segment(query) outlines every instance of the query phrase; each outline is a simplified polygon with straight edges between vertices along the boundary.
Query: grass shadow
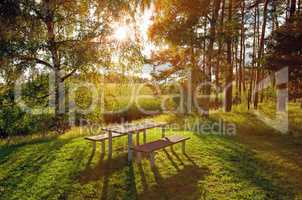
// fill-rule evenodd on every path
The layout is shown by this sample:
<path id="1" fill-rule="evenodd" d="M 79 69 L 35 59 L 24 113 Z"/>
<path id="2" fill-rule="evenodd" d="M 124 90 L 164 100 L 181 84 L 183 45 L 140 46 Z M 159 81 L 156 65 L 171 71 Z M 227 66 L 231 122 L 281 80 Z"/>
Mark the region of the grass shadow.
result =
<path id="1" fill-rule="evenodd" d="M 149 187 L 147 181 L 144 169 L 142 163 L 140 163 L 142 162 L 138 163 L 138 171 L 140 175 L 143 188 L 144 191 L 147 191 Z"/>
<path id="2" fill-rule="evenodd" d="M 180 164 L 184 166 L 185 165 L 181 158 L 180 157 L 173 148 L 171 148 L 171 152 L 174 157 L 178 160 L 178 162 L 182 163 Z M 189 156 L 185 154 L 184 154 L 187 158 Z M 193 160 L 193 163 L 191 162 L 193 165 L 195 164 Z"/>
<path id="3" fill-rule="evenodd" d="M 125 180 L 126 188 L 127 192 L 126 192 L 124 197 L 122 199 L 132 200 L 136 200 L 137 198 L 137 192 L 135 179 L 135 175 L 133 163 L 129 163 L 131 164 L 128 164 L 125 173 L 126 177 Z"/>
<path id="4" fill-rule="evenodd" d="M 174 199 L 178 200 L 193 199 L 200 199 L 203 193 L 202 185 L 199 184 L 199 181 L 203 180 L 209 172 L 208 168 L 201 168 L 194 166 L 188 165 L 190 166 L 186 166 L 175 175 L 167 178 L 163 178 L 158 168 L 155 166 L 152 170 L 156 183 L 156 184 L 140 194 L 139 193 L 138 199 Z"/>
<path id="5" fill-rule="evenodd" d="M 0 164 L 7 162 L 9 158 L 12 153 L 17 152 L 24 147 L 28 146 L 29 145 L 40 145 L 44 144 L 46 145 L 51 142 L 55 140 L 56 137 L 51 137 L 53 138 L 33 139 L 35 140 L 19 143 L 18 144 L 6 145 L 0 146 Z"/>
<path id="6" fill-rule="evenodd" d="M 128 164 L 127 160 L 127 156 L 123 154 L 120 154 L 115 157 L 108 159 L 105 160 L 103 156 L 101 156 L 101 157 L 97 163 L 92 168 L 91 166 L 86 164 L 87 167 L 82 171 L 81 171 L 79 176 L 79 180 L 81 184 L 85 184 L 90 182 L 93 181 L 97 181 L 101 179 L 106 176 L 109 176 L 120 170 L 122 170 Z"/>
<path id="7" fill-rule="evenodd" d="M 5 148 L 11 154 L 7 153 L 5 158 L 1 162 L 0 170 L 4 172 L 0 180 L 0 186 L 3 185 L 5 191 L 0 197 L 5 199 L 13 197 L 16 198 L 31 198 L 35 199 L 38 195 L 41 199 L 44 194 L 45 199 L 54 190 L 61 188 L 61 193 L 57 192 L 55 193 L 58 197 L 65 194 L 64 190 L 68 191 L 71 185 L 64 184 L 65 180 L 67 182 L 71 180 L 80 168 L 80 163 L 85 155 L 84 154 L 84 150 L 79 147 L 69 139 L 49 139 L 45 140 L 39 140 L 24 144 L 13 145 Z M 43 195 L 38 192 L 42 187 L 44 191 Z M 48 183 L 42 182 L 48 180 Z M 49 186 L 49 189 L 43 188 Z"/>
<path id="8" fill-rule="evenodd" d="M 273 164 L 268 161 L 257 158 L 254 151 L 250 150 L 244 146 L 234 142 L 229 142 L 225 140 L 218 140 L 214 141 L 217 142 L 221 148 L 216 148 L 212 149 L 213 156 L 217 157 L 221 163 L 222 166 L 224 166 L 223 170 L 232 176 L 235 182 L 248 182 L 251 187 L 256 187 L 263 191 L 263 195 L 268 199 L 295 199 L 295 196 L 293 192 L 293 187 L 282 179 L 278 173 L 280 172 L 275 170 Z"/>
<path id="9" fill-rule="evenodd" d="M 163 151 L 165 154 L 167 158 L 175 169 L 178 171 L 180 170 L 177 164 L 173 159 L 171 155 L 170 155 L 166 149 L 163 150 Z"/>

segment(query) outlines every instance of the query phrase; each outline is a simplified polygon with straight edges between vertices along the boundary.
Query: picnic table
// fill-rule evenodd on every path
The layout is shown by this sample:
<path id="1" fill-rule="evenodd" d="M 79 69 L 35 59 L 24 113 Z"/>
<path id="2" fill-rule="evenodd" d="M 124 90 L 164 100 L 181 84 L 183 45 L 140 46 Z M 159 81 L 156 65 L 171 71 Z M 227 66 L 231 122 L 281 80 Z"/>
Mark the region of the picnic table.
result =
<path id="1" fill-rule="evenodd" d="M 150 122 L 146 121 L 138 124 L 125 124 L 106 126 L 108 127 L 102 127 L 102 131 L 108 132 L 108 157 L 111 158 L 112 154 L 112 142 L 113 134 L 116 133 L 123 135 L 128 135 L 128 161 L 131 162 L 133 157 L 132 152 L 133 146 L 132 148 L 133 142 L 133 134 L 136 134 L 136 142 L 138 146 L 139 144 L 139 136 L 140 132 L 143 132 L 143 140 L 145 144 L 146 142 L 146 133 L 148 129 L 158 128 L 162 128 L 162 138 L 165 137 L 165 128 L 168 124 L 169 123 L 161 122 Z"/>

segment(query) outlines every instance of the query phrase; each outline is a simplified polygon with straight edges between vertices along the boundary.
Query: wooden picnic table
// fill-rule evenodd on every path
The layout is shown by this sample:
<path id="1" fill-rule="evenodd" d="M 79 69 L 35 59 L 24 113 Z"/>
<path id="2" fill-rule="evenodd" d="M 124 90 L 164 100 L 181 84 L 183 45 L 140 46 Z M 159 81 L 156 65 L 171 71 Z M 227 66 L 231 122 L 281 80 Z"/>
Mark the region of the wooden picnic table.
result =
<path id="1" fill-rule="evenodd" d="M 158 128 L 162 127 L 162 138 L 165 137 L 165 128 L 168 124 L 169 123 L 161 122 L 143 122 L 139 124 L 125 124 L 106 126 L 108 127 L 102 127 L 102 130 L 108 132 L 108 157 L 111 158 L 112 156 L 112 134 L 115 133 L 126 135 L 127 133 L 128 137 L 128 161 L 131 162 L 132 160 L 132 156 L 133 134 L 137 133 L 136 142 L 138 146 L 139 144 L 139 133 L 143 131 L 143 140 L 145 144 L 146 142 L 146 131 L 149 129 Z"/>

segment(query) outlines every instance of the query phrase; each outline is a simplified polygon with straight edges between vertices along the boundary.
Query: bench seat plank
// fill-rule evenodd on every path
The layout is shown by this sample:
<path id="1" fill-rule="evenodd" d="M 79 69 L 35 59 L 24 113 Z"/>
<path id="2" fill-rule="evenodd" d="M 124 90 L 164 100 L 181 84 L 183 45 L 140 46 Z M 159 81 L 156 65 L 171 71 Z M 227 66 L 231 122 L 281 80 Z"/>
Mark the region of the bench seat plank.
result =
<path id="1" fill-rule="evenodd" d="M 108 139 L 109 137 L 108 133 L 105 134 L 104 134 L 93 136 L 85 137 L 86 140 L 95 141 L 103 141 Z M 112 133 L 112 138 L 123 136 L 123 134 L 116 133 Z"/>
<path id="2" fill-rule="evenodd" d="M 162 140 L 168 141 L 174 144 L 176 144 L 190 139 L 190 137 L 186 137 L 174 135 L 175 136 L 170 136 L 162 138 Z"/>
<path id="3" fill-rule="evenodd" d="M 141 152 L 148 153 L 165 148 L 166 147 L 171 146 L 178 143 L 183 142 L 190 139 L 189 137 L 178 136 L 174 135 L 176 136 L 171 136 L 163 138 L 159 140 L 148 143 L 134 147 L 133 149 L 136 151 Z"/>
<path id="4" fill-rule="evenodd" d="M 132 149 L 135 151 L 137 151 L 137 157 L 139 162 L 140 162 L 142 153 L 147 153 L 150 157 L 150 161 L 152 168 L 155 164 L 154 155 L 154 151 L 158 150 L 163 149 L 169 146 L 172 148 L 174 144 L 181 143 L 182 143 L 182 152 L 185 153 L 185 145 L 186 141 L 190 139 L 190 137 L 176 136 L 177 135 L 173 136 L 165 137 L 156 141 L 137 146 Z"/>
<path id="5" fill-rule="evenodd" d="M 136 151 L 140 152 L 149 153 L 157 150 L 162 149 L 171 145 L 172 145 L 174 144 L 170 142 L 165 140 L 159 140 L 152 142 L 137 146 L 133 148 Z"/>

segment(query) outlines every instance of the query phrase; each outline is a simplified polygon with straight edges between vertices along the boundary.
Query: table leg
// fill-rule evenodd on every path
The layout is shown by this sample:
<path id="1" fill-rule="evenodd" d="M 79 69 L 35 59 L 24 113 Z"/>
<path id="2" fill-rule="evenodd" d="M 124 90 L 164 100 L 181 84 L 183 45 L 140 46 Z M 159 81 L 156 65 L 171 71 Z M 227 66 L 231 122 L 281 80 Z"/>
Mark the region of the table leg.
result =
<path id="1" fill-rule="evenodd" d="M 185 153 L 186 155 L 185 150 L 186 141 L 183 141 L 182 144 L 182 152 L 184 155 Z"/>
<path id="2" fill-rule="evenodd" d="M 145 145 L 146 143 L 146 130 L 144 130 L 143 133 L 143 141 Z"/>
<path id="3" fill-rule="evenodd" d="M 94 140 L 93 145 L 93 152 L 95 152 L 96 148 L 96 142 Z"/>
<path id="4" fill-rule="evenodd" d="M 101 141 L 101 156 L 104 156 L 105 154 L 105 141 L 103 141 L 105 140 Z"/>
<path id="5" fill-rule="evenodd" d="M 133 133 L 129 132 L 131 133 L 128 133 L 128 161 L 131 162 L 132 160 L 132 141 L 133 137 L 132 139 Z"/>
<path id="6" fill-rule="evenodd" d="M 150 152 L 152 153 L 149 153 L 150 158 L 148 159 L 150 159 L 151 167 L 154 167 L 155 165 L 155 157 L 154 152 Z"/>
<path id="7" fill-rule="evenodd" d="M 139 140 L 139 136 L 140 132 L 138 130 L 136 133 L 136 145 L 138 146 L 140 144 Z"/>
<path id="8" fill-rule="evenodd" d="M 111 158 L 112 156 L 112 132 L 109 132 L 108 135 L 108 158 Z"/>
<path id="9" fill-rule="evenodd" d="M 142 154 L 141 156 L 142 153 L 141 152 L 137 152 L 137 162 L 140 163 L 142 159 Z"/>
<path id="10" fill-rule="evenodd" d="M 165 136 L 165 127 L 162 127 L 162 138 L 166 137 Z"/>

